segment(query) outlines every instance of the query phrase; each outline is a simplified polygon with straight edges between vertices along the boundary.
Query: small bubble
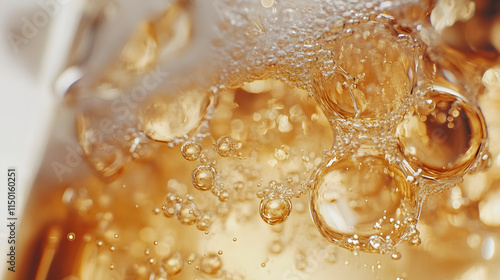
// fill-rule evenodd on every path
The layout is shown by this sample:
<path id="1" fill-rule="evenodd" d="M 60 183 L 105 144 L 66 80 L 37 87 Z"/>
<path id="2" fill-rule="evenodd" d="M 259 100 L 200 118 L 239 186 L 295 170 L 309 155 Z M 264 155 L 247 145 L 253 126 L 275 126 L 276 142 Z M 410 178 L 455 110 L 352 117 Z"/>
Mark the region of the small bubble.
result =
<path id="1" fill-rule="evenodd" d="M 186 160 L 192 161 L 196 160 L 200 157 L 202 153 L 202 149 L 200 145 L 194 142 L 189 141 L 185 143 L 184 143 L 181 148 L 181 153 Z"/>
<path id="2" fill-rule="evenodd" d="M 162 260 L 162 267 L 167 274 L 167 275 L 172 276 L 177 274 L 182 270 L 184 263 L 183 259 L 180 253 L 176 252 Z"/>
<path id="3" fill-rule="evenodd" d="M 71 232 L 67 234 L 67 240 L 72 241 L 74 241 L 76 237 L 76 235 L 72 232 Z"/>
<path id="4" fill-rule="evenodd" d="M 218 255 L 214 254 L 208 254 L 200 259 L 200 262 L 199 269 L 203 272 L 207 274 L 216 274 L 222 266 L 222 262 L 220 257 Z"/>
<path id="5" fill-rule="evenodd" d="M 196 255 L 195 253 L 191 253 L 186 257 L 186 261 L 188 264 L 192 264 L 196 259 Z"/>
<path id="6" fill-rule="evenodd" d="M 229 200 L 230 196 L 229 192 L 226 190 L 222 190 L 224 191 L 221 191 L 218 197 L 221 202 L 225 202 Z"/>
<path id="7" fill-rule="evenodd" d="M 208 219 L 201 219 L 197 222 L 196 226 L 198 230 L 203 231 L 207 231 L 209 229 L 210 225 L 210 223 Z"/>
<path id="8" fill-rule="evenodd" d="M 221 251 L 220 249 L 218 252 L 218 255 L 222 255 L 223 253 L 222 249 Z"/>
<path id="9" fill-rule="evenodd" d="M 282 198 L 276 197 L 278 198 L 265 198 L 261 201 L 260 206 L 260 214 L 262 219 L 267 223 L 271 225 L 275 225 L 283 222 L 287 219 L 291 212 L 292 206 L 291 201 L 287 198 Z"/>
<path id="10" fill-rule="evenodd" d="M 237 238 L 233 238 L 233 242 L 236 242 L 237 240 Z"/>
<path id="11" fill-rule="evenodd" d="M 278 240 L 273 240 L 269 247 L 269 251 L 274 254 L 278 254 L 282 252 L 283 248 L 283 246 L 282 242 Z"/>
<path id="12" fill-rule="evenodd" d="M 119 236 L 120 235 L 116 234 L 115 233 L 114 238 L 118 238 Z"/>
<path id="13" fill-rule="evenodd" d="M 216 150 L 219 154 L 220 155 L 224 157 L 228 157 L 235 148 L 235 144 L 233 140 L 229 137 L 227 136 L 223 136 L 217 140 L 216 146 Z"/>
<path id="14" fill-rule="evenodd" d="M 414 246 L 419 246 L 421 243 L 421 238 L 417 236 L 414 237 L 410 240 L 410 244 Z"/>
<path id="15" fill-rule="evenodd" d="M 158 241 L 155 240 L 153 243 L 154 245 L 158 245 Z"/>
<path id="16" fill-rule="evenodd" d="M 200 213 L 198 209 L 194 203 L 190 202 L 186 202 L 181 205 L 181 206 L 178 212 L 177 213 L 178 220 L 183 224 L 187 225 L 191 225 L 197 222 L 198 218 L 200 215 Z"/>
<path id="17" fill-rule="evenodd" d="M 115 265 L 113 264 L 111 264 L 109 268 L 111 269 L 109 270 L 114 270 L 115 269 Z"/>
<path id="18" fill-rule="evenodd" d="M 85 242 L 90 242 L 92 240 L 92 236 L 91 235 L 87 233 L 87 234 L 84 235 L 83 238 Z"/>
<path id="19" fill-rule="evenodd" d="M 208 165 L 201 165 L 197 167 L 196 168 L 192 174 L 192 182 L 196 189 L 204 191 L 212 189 L 215 183 L 216 171 L 212 166 Z"/>
<path id="20" fill-rule="evenodd" d="M 103 244 L 103 242 L 101 241 L 97 241 L 96 244 L 98 246 L 102 246 Z"/>
<path id="21" fill-rule="evenodd" d="M 396 251 L 394 251 L 393 253 L 392 251 L 391 257 L 393 260 L 397 260 L 401 259 L 401 253 Z"/>
<path id="22" fill-rule="evenodd" d="M 110 247 L 111 252 L 112 251 L 115 251 L 116 249 L 116 245 L 115 247 L 114 245 Z"/>

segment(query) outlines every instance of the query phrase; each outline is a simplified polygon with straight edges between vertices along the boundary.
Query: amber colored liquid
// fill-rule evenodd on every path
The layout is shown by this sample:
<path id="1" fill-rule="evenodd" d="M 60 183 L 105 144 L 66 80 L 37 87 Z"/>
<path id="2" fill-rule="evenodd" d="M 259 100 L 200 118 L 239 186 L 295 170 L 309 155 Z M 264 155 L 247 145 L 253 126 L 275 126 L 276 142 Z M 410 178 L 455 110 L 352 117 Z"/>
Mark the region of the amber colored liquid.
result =
<path id="1" fill-rule="evenodd" d="M 487 16 L 499 26 L 499 16 L 485 13 L 493 2 L 477 1 L 475 16 L 439 33 L 429 24 L 429 14 L 438 4 L 425 2 L 381 13 L 367 12 L 368 17 L 329 26 L 319 19 L 311 34 L 284 37 L 295 45 L 288 49 L 286 41 L 278 44 L 277 59 L 268 61 L 249 55 L 253 43 L 273 32 L 268 22 L 249 17 L 249 28 L 232 27 L 237 31 L 247 30 L 248 45 L 233 50 L 217 80 L 211 84 L 187 82 L 170 90 L 179 92 L 174 95 L 161 92 L 148 95 L 125 119 L 106 107 L 80 107 L 72 92 L 60 110 L 70 110 L 75 116 L 76 140 L 80 143 L 82 160 L 71 177 L 61 181 L 51 179 L 42 169 L 31 193 L 19 237 L 21 259 L 13 279 L 327 279 L 334 275 L 340 279 L 497 279 L 500 275 L 500 234 L 499 147 L 500 70 L 494 36 L 489 43 L 464 31 L 467 43 L 460 42 L 459 30 L 484 25 Z M 107 87 L 125 89 L 128 77 L 140 76 L 158 60 L 159 49 L 168 45 L 171 25 L 187 7 L 179 5 L 166 12 L 162 19 L 143 25 L 96 87 L 97 96 Z M 103 119 L 112 121 L 112 132 L 99 128 Z M 281 4 L 262 0 L 264 7 L 275 5 L 278 10 Z M 436 47 L 432 35 L 442 39 Z M 311 41 L 311 35 L 323 34 Z M 232 29 L 221 24 L 223 30 Z"/>

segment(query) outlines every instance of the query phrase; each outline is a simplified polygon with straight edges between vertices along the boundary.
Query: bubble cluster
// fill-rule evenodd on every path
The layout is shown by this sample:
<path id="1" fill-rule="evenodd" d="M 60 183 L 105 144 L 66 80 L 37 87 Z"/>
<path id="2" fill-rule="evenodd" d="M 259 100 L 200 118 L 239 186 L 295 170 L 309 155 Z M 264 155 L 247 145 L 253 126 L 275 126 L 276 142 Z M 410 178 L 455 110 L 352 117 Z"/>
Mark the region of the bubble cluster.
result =
<path id="1" fill-rule="evenodd" d="M 197 264 L 195 274 L 232 279 L 230 273 L 222 270 L 222 250 L 196 258 L 194 253 L 184 258 L 175 246 L 198 248 L 203 242 L 184 245 L 184 236 L 167 236 L 173 223 L 181 227 L 178 233 L 189 235 L 194 226 L 196 234 L 209 238 L 253 219 L 267 223 L 277 238 L 267 244 L 269 253 L 278 258 L 287 249 L 290 227 L 305 235 L 309 246 L 322 237 L 332 243 L 314 256 L 305 250 L 297 250 L 294 268 L 302 273 L 309 272 L 312 259 L 335 263 L 338 259 L 335 244 L 352 251 L 388 254 L 395 261 L 403 256 L 395 247 L 404 240 L 417 247 L 423 242 L 416 227 L 421 208 L 427 196 L 455 187 L 465 175 L 480 169 L 488 159 L 486 124 L 474 97 L 478 88 L 456 79 L 468 75 L 445 58 L 435 58 L 432 30 L 422 22 L 414 25 L 412 18 L 426 18 L 430 7 L 417 1 L 337 1 L 340 5 L 332 5 L 327 1 L 304 1 L 220 1 L 230 4 L 219 13 L 218 32 L 210 50 L 215 58 L 200 66 L 207 74 L 200 78 L 193 69 L 193 79 L 171 79 L 174 86 L 153 91 L 128 109 L 135 109 L 125 116 L 109 113 L 108 107 L 81 110 L 77 122 L 80 143 L 89 162 L 102 176 L 110 178 L 121 171 L 129 159 L 146 159 L 156 155 L 158 160 L 147 167 L 160 174 L 161 181 L 177 179 L 194 187 L 173 187 L 170 182 L 164 205 L 154 207 L 152 219 L 171 218 L 166 226 L 152 222 L 141 241 L 130 245 L 132 251 L 146 244 L 155 246 L 148 250 L 141 266 L 135 264 L 134 269 L 153 279 L 185 278 L 190 264 Z M 144 72 L 157 58 L 161 39 L 152 35 L 156 29 L 150 26 L 140 40 L 151 45 L 126 48 L 127 64 L 135 71 Z M 495 211 L 500 195 L 494 188 L 472 203 L 483 226 L 497 227 L 500 223 Z M 138 190 L 124 200 L 133 199 L 136 210 L 161 196 L 148 199 Z M 186 165 L 178 168 L 170 153 L 181 143 L 180 151 Z M 451 202 L 454 210 L 467 206 L 470 201 L 461 196 Z M 100 130 L 100 119 L 114 120 L 104 134 Z M 108 207 L 114 203 L 105 196 L 92 204 Z M 489 86 L 493 88 L 494 77 L 491 71 L 484 74 Z M 123 87 L 107 92 L 127 97 Z M 260 267 L 271 267 L 274 260 L 266 259 Z M 112 245 L 110 251 L 115 253 L 125 247 Z M 292 203 L 299 225 L 291 218 Z M 160 153 L 153 153 L 159 144 L 165 144 Z M 224 256 L 231 256 L 231 250 L 224 249 Z M 157 36 L 172 36 L 170 30 Z M 234 246 L 246 243 L 243 235 L 239 242 Z M 130 172 L 126 180 L 136 180 Z M 172 20 L 165 20 L 164 27 L 171 24 Z M 137 62 L 131 59 L 137 50 Z M 300 231 L 313 225 L 312 231 Z M 307 211 L 307 198 L 312 221 Z M 181 178 L 186 169 L 188 178 Z M 197 200 L 190 194 L 196 192 Z"/>
<path id="2" fill-rule="evenodd" d="M 207 214 L 200 210 L 194 201 L 194 195 L 187 195 L 185 199 L 173 193 L 168 193 L 165 198 L 165 204 L 161 208 L 162 213 L 165 217 L 170 218 L 176 216 L 178 220 L 181 224 L 188 225 L 196 225 L 196 228 L 201 231 L 207 231 L 209 228 L 212 220 L 211 216 Z"/>

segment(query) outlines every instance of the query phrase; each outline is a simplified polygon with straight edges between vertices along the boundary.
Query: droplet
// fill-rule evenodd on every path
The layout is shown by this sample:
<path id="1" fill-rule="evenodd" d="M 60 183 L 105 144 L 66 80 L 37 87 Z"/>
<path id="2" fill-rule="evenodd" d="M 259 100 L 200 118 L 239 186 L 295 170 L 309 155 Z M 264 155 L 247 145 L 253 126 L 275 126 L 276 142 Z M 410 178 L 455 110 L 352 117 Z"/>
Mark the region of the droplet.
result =
<path id="1" fill-rule="evenodd" d="M 180 253 L 176 252 L 162 260 L 162 267 L 167 274 L 167 275 L 172 276 L 177 274 L 182 270 L 184 263 L 183 259 Z"/>
<path id="2" fill-rule="evenodd" d="M 192 174 L 192 182 L 196 189 L 204 191 L 212 189 L 215 183 L 216 173 L 216 169 L 209 165 L 201 165 L 197 167 L 196 167 Z"/>
<path id="3" fill-rule="evenodd" d="M 222 262 L 220 257 L 216 254 L 208 254 L 200 259 L 200 262 L 199 269 L 203 272 L 207 274 L 215 274 L 219 271 L 222 266 Z"/>
<path id="4" fill-rule="evenodd" d="M 431 110 L 416 110 L 410 118 L 399 127 L 399 138 L 402 150 L 408 159 L 414 170 L 421 169 L 423 175 L 434 177 L 460 176 L 472 165 L 476 158 L 486 136 L 484 119 L 480 111 L 474 108 L 456 92 L 442 87 L 435 86 L 428 94 L 428 99 L 432 99 L 435 104 Z"/>
<path id="5" fill-rule="evenodd" d="M 189 141 L 185 143 L 184 143 L 181 148 L 181 153 L 186 160 L 192 161 L 196 160 L 200 157 L 202 153 L 202 149 L 200 145 L 194 142 L 190 141 Z"/>
<path id="6" fill-rule="evenodd" d="M 292 206 L 291 202 L 288 198 L 280 197 L 266 197 L 261 201 L 260 206 L 260 215 L 263 220 L 267 223 L 271 225 L 275 225 L 283 222 L 287 219 L 291 212 Z"/>
<path id="7" fill-rule="evenodd" d="M 371 156 L 356 157 L 350 156 L 335 162 L 329 161 L 319 167 L 314 177 L 315 183 L 310 202 L 313 220 L 322 235 L 331 242 L 347 249 L 382 253 L 401 241 L 402 237 L 409 231 L 408 225 L 416 218 L 417 210 L 416 198 L 410 185 L 406 182 L 406 178 L 400 170 L 390 164 L 382 158 Z"/>

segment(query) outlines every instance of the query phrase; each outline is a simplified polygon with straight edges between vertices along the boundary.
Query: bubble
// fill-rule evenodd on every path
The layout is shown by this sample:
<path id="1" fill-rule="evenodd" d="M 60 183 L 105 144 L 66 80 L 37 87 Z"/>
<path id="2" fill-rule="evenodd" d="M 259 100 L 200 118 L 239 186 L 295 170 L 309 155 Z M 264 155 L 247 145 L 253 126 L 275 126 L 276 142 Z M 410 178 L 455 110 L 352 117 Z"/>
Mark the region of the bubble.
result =
<path id="1" fill-rule="evenodd" d="M 207 274 L 215 274 L 219 271 L 222 266 L 222 261 L 220 257 L 216 254 L 208 254 L 200 259 L 200 262 L 199 269 L 203 272 Z"/>
<path id="2" fill-rule="evenodd" d="M 216 171 L 212 166 L 208 165 L 201 165 L 197 167 L 196 167 L 192 174 L 192 182 L 196 189 L 200 190 L 205 191 L 209 190 L 213 188 L 215 183 Z"/>
<path id="3" fill-rule="evenodd" d="M 223 136 L 218 139 L 216 143 L 216 150 L 221 156 L 226 157 L 230 156 L 231 152 L 236 149 L 233 139 L 227 136 Z"/>
<path id="4" fill-rule="evenodd" d="M 149 99 L 142 104 L 137 115 L 140 126 L 145 134 L 152 139 L 163 142 L 171 142 L 177 139 L 182 139 L 197 129 L 205 116 L 211 100 L 211 94 L 207 91 L 190 90 L 174 94 L 159 94 Z"/>
<path id="5" fill-rule="evenodd" d="M 292 205 L 288 198 L 280 197 L 266 197 L 261 201 L 260 206 L 260 215 L 263 220 L 270 225 L 274 225 L 279 224 L 285 221 L 291 213 Z"/>
<path id="6" fill-rule="evenodd" d="M 486 130 L 483 116 L 479 110 L 474 108 L 456 92 L 442 87 L 435 86 L 428 93 L 425 99 L 433 102 L 424 102 L 432 105 L 425 107 L 419 106 L 399 128 L 399 137 L 400 145 L 411 166 L 415 170 L 421 169 L 423 175 L 434 177 L 462 176 L 475 161 L 486 137 Z"/>
<path id="7" fill-rule="evenodd" d="M 283 148 L 278 148 L 276 149 L 275 150 L 274 155 L 277 160 L 284 160 L 288 159 L 289 155 L 285 149 Z"/>
<path id="8" fill-rule="evenodd" d="M 178 212 L 177 213 L 178 220 L 183 224 L 187 225 L 191 225 L 196 223 L 200 214 L 199 210 L 198 209 L 194 203 L 189 201 L 185 201 L 181 206 Z"/>
<path id="9" fill-rule="evenodd" d="M 190 141 L 184 143 L 181 148 L 181 152 L 183 156 L 186 160 L 192 161 L 196 160 L 200 157 L 202 153 L 202 149 L 200 145 L 194 142 Z"/>
<path id="10" fill-rule="evenodd" d="M 391 258 L 394 260 L 398 260 L 401 259 L 401 253 L 396 251 L 395 251 L 391 254 Z"/>
<path id="11" fill-rule="evenodd" d="M 415 246 L 419 246 L 421 243 L 422 242 L 420 237 L 416 236 L 415 236 L 411 238 L 410 243 L 411 245 Z"/>
<path id="12" fill-rule="evenodd" d="M 358 118 L 371 119 L 388 118 L 401 109 L 405 98 L 409 96 L 414 83 L 415 59 L 414 50 L 404 36 L 398 37 L 399 33 L 391 25 L 374 21 L 370 21 L 356 27 L 355 32 L 342 39 L 342 43 L 334 43 L 325 46 L 332 54 L 328 61 L 332 60 L 337 63 L 333 67 L 325 62 L 321 62 L 316 70 L 312 71 L 312 86 L 315 98 L 322 107 L 327 117 Z"/>
<path id="13" fill-rule="evenodd" d="M 175 252 L 162 260 L 162 266 L 163 270 L 168 274 L 166 275 L 172 276 L 178 274 L 182 269 L 184 265 L 184 262 L 182 257 L 180 253 L 179 252 Z"/>
<path id="14" fill-rule="evenodd" d="M 225 202 L 229 200 L 230 196 L 229 192 L 226 190 L 222 190 L 224 191 L 221 191 L 219 195 L 219 199 L 221 202 Z"/>
<path id="15" fill-rule="evenodd" d="M 409 231 L 409 225 L 416 219 L 417 207 L 416 197 L 411 186 L 406 182 L 404 174 L 397 168 L 389 164 L 385 159 L 375 156 L 367 155 L 362 157 L 349 156 L 339 160 L 329 160 L 319 167 L 314 177 L 314 186 L 311 194 L 310 207 L 313 220 L 321 234 L 329 241 L 347 249 L 383 253 L 401 241 Z"/>
<path id="16" fill-rule="evenodd" d="M 71 232 L 67 234 L 67 240 L 72 241 L 74 241 L 76 237 L 76 235 L 72 232 Z"/>
<path id="17" fill-rule="evenodd" d="M 186 261 L 188 264 L 192 264 L 195 261 L 197 256 L 196 255 L 195 253 L 191 253 L 186 257 Z"/>
<path id="18" fill-rule="evenodd" d="M 261 3 L 263 7 L 268 8 L 272 7 L 274 4 L 274 0 L 261 0 Z"/>
<path id="19" fill-rule="evenodd" d="M 177 206 L 177 197 L 176 195 L 172 193 L 168 193 L 165 198 L 166 204 L 162 207 L 163 213 L 165 216 L 169 218 L 174 216 L 176 212 Z"/>
<path id="20" fill-rule="evenodd" d="M 112 127 L 114 132 L 110 135 L 103 132 L 97 122 L 103 113 L 98 111 L 85 114 L 80 114 L 77 119 L 78 140 L 85 154 L 87 159 L 93 168 L 97 171 L 104 177 L 110 177 L 118 173 L 123 167 L 127 158 L 125 153 L 116 139 L 122 133 L 121 128 Z M 71 157 L 76 156 L 78 160 L 80 156 L 76 150 L 71 150 Z M 76 160 L 71 163 L 75 165 Z"/>
<path id="21" fill-rule="evenodd" d="M 210 225 L 210 217 L 208 217 L 204 215 L 196 224 L 197 229 L 201 231 L 207 231 L 209 229 Z"/>
<path id="22" fill-rule="evenodd" d="M 279 254 L 281 253 L 283 249 L 283 245 L 281 241 L 279 240 L 273 240 L 269 247 L 269 251 L 274 254 Z"/>

